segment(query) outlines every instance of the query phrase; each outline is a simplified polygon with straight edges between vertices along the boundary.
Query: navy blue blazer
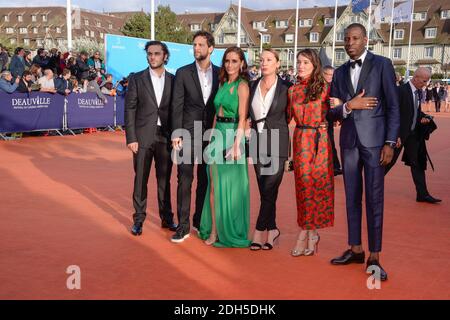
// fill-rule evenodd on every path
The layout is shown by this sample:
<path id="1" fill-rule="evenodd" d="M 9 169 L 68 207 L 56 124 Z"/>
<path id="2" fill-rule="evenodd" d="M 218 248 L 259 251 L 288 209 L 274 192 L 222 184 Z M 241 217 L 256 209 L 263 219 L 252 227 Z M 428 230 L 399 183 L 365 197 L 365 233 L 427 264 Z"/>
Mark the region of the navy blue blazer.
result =
<path id="1" fill-rule="evenodd" d="M 400 125 L 400 111 L 397 90 L 395 80 L 395 72 L 391 60 L 384 57 L 368 52 L 364 60 L 358 82 L 356 93 L 353 88 L 350 76 L 350 61 L 339 67 L 334 73 L 331 86 L 330 97 L 341 99 L 342 104 L 330 110 L 328 114 L 328 119 L 333 121 L 342 120 L 342 124 L 340 136 L 340 146 L 344 148 L 352 148 L 356 146 L 356 137 L 364 147 L 381 147 L 387 141 L 396 141 L 399 135 Z M 365 96 L 378 98 L 378 105 L 371 110 L 353 110 L 344 120 L 343 115 L 343 104 L 347 102 L 363 90 L 365 90 Z"/>

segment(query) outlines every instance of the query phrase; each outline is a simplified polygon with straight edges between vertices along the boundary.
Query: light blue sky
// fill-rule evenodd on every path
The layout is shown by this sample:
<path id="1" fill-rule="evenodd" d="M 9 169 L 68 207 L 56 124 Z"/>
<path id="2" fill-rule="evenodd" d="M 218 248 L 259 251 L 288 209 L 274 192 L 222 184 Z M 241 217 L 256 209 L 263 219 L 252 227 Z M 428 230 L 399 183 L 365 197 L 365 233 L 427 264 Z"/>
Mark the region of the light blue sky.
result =
<path id="1" fill-rule="evenodd" d="M 72 0 L 72 4 L 87 9 L 98 11 L 138 11 L 142 8 L 146 11 L 150 11 L 150 0 L 100 0 Z M 172 10 L 178 13 L 182 13 L 188 9 L 191 13 L 200 12 L 223 12 L 229 7 L 231 0 L 155 0 L 155 4 L 170 5 Z M 242 0 L 242 5 L 254 10 L 275 9 L 295 8 L 296 4 L 296 0 L 277 0 L 273 1 L 263 0 Z M 0 0 L 0 7 L 21 6 L 65 6 L 67 0 Z M 335 0 L 300 0 L 300 7 L 327 6 L 334 5 Z M 340 5 L 348 4 L 350 0 L 337 0 Z M 239 0 L 233 0 L 233 3 L 237 4 Z"/>

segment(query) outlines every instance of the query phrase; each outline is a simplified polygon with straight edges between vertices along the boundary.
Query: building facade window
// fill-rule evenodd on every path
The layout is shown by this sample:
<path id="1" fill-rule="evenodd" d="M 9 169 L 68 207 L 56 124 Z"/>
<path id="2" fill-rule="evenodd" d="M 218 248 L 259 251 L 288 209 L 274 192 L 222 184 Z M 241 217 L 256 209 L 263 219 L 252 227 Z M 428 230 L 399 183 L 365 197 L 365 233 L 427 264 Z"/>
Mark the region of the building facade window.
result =
<path id="1" fill-rule="evenodd" d="M 19 33 L 22 34 L 26 34 L 28 31 L 26 27 L 22 27 L 19 29 Z"/>
<path id="2" fill-rule="evenodd" d="M 426 20 L 426 12 L 416 12 L 418 13 L 414 13 L 413 18 L 414 21 L 422 21 Z"/>
<path id="3" fill-rule="evenodd" d="M 100 32 L 100 38 L 103 39 L 104 37 L 104 33 Z"/>
<path id="4" fill-rule="evenodd" d="M 393 58 L 396 59 L 401 59 L 402 53 L 402 48 L 394 48 L 393 53 Z"/>
<path id="5" fill-rule="evenodd" d="M 61 31 L 61 27 L 56 27 L 56 33 L 59 33 L 60 35 Z"/>
<path id="6" fill-rule="evenodd" d="M 449 19 L 450 17 L 450 10 L 442 10 L 441 13 L 441 19 Z"/>
<path id="7" fill-rule="evenodd" d="M 85 30 L 85 34 L 88 38 L 89 34 L 89 31 L 87 30 Z"/>
<path id="8" fill-rule="evenodd" d="M 312 26 L 312 19 L 299 19 L 299 26 L 302 27 L 308 27 Z"/>
<path id="9" fill-rule="evenodd" d="M 241 35 L 240 39 L 240 43 L 243 44 L 247 43 L 247 39 L 246 35 Z"/>
<path id="10" fill-rule="evenodd" d="M 256 29 L 265 28 L 265 21 L 254 21 L 253 24 L 253 29 Z"/>
<path id="11" fill-rule="evenodd" d="M 16 39 L 14 38 L 10 38 L 10 44 L 14 45 L 15 43 L 16 45 Z"/>
<path id="12" fill-rule="evenodd" d="M 200 24 L 191 24 L 190 27 L 191 31 L 196 31 L 200 30 Z"/>
<path id="13" fill-rule="evenodd" d="M 108 28 L 111 29 L 113 29 L 113 24 L 109 24 Z"/>
<path id="14" fill-rule="evenodd" d="M 288 25 L 288 20 L 277 20 L 276 23 L 276 28 L 286 28 Z"/>
<path id="15" fill-rule="evenodd" d="M 99 21 L 97 21 L 96 24 L 97 27 L 101 27 L 101 22 Z"/>
<path id="16" fill-rule="evenodd" d="M 311 32 L 313 33 L 310 33 L 310 42 L 312 42 L 317 43 L 319 40 L 319 33 L 315 32 Z"/>
<path id="17" fill-rule="evenodd" d="M 394 39 L 397 40 L 403 40 L 404 38 L 404 30 L 402 29 L 396 29 L 394 33 Z"/>
<path id="18" fill-rule="evenodd" d="M 84 22 L 85 26 L 89 26 L 89 20 L 88 19 L 84 19 Z"/>
<path id="19" fill-rule="evenodd" d="M 337 49 L 335 52 L 335 59 L 338 61 L 344 61 L 345 59 L 345 51 L 341 49 Z"/>
<path id="20" fill-rule="evenodd" d="M 332 18 L 325 18 L 324 21 L 325 26 L 332 26 L 334 23 L 334 19 Z"/>
<path id="21" fill-rule="evenodd" d="M 433 58 L 434 56 L 434 47 L 425 47 L 425 57 L 428 58 Z"/>
<path id="22" fill-rule="evenodd" d="M 436 38 L 437 32 L 437 28 L 426 28 L 425 31 L 425 38 L 427 39 Z"/>
<path id="23" fill-rule="evenodd" d="M 38 33 L 38 28 L 37 27 L 33 27 L 33 33 L 36 34 Z"/>
<path id="24" fill-rule="evenodd" d="M 41 18 L 42 16 L 42 21 L 45 22 L 47 22 L 47 15 L 42 15 Z"/>
<path id="25" fill-rule="evenodd" d="M 263 35 L 262 38 L 262 42 L 265 43 L 270 43 L 271 37 L 270 35 Z"/>
<path id="26" fill-rule="evenodd" d="M 345 36 L 344 32 L 336 32 L 336 41 L 338 41 L 343 42 L 344 40 L 344 36 Z"/>
<path id="27" fill-rule="evenodd" d="M 37 20 L 37 16 L 36 15 L 32 15 L 31 18 L 32 18 L 32 22 L 36 22 Z"/>
<path id="28" fill-rule="evenodd" d="M 50 27 L 45 27 L 45 33 L 49 33 L 50 29 Z"/>
<path id="29" fill-rule="evenodd" d="M 18 22 L 23 22 L 23 16 L 22 15 L 19 15 L 17 16 Z"/>
<path id="30" fill-rule="evenodd" d="M 354 23 L 359 23 L 361 19 L 360 20 L 360 16 L 351 16 L 351 22 Z"/>
<path id="31" fill-rule="evenodd" d="M 10 34 L 14 33 L 14 29 L 10 27 L 7 27 L 6 29 L 6 33 L 9 34 Z"/>
<path id="32" fill-rule="evenodd" d="M 90 35 L 93 39 L 95 36 L 95 32 L 94 31 L 90 31 Z"/>
<path id="33" fill-rule="evenodd" d="M 286 34 L 285 37 L 285 42 L 288 43 L 293 43 L 294 41 L 294 34 Z"/>
<path id="34" fill-rule="evenodd" d="M 30 44 L 30 39 L 26 38 L 24 40 L 23 38 L 24 45 L 25 45 L 29 46 Z"/>
<path id="35" fill-rule="evenodd" d="M 5 15 L 4 17 L 4 21 L 7 22 L 11 21 L 10 20 L 8 15 Z"/>

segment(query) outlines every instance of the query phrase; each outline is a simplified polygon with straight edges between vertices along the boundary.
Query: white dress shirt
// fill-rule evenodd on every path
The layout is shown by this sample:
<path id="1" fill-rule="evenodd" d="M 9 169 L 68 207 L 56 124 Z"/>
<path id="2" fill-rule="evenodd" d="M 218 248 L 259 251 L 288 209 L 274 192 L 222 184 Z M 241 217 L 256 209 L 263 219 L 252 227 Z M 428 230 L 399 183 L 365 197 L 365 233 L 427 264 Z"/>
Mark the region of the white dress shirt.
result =
<path id="1" fill-rule="evenodd" d="M 354 68 L 350 67 L 350 76 L 353 88 L 356 94 L 360 93 L 356 92 L 358 83 L 360 76 L 362 67 L 367 54 L 367 50 L 366 49 L 362 55 L 361 55 L 359 59 L 361 59 L 362 63 L 360 67 L 357 63 Z M 349 113 L 350 115 L 351 111 L 352 110 L 348 110 L 344 104 L 343 113 L 344 118 L 346 118 Z M 352 62 L 356 60 L 350 60 Z"/>
<path id="2" fill-rule="evenodd" d="M 262 79 L 258 84 L 252 103 L 252 107 L 256 120 L 262 119 L 266 117 L 268 113 L 273 101 L 278 80 L 277 76 L 276 80 L 264 97 L 262 95 L 260 85 L 261 87 Z M 257 129 L 259 133 L 262 133 L 265 121 L 257 122 Z"/>
<path id="3" fill-rule="evenodd" d="M 197 62 L 196 63 L 196 64 L 199 80 L 201 87 L 203 98 L 205 105 L 206 105 L 212 91 L 213 79 L 213 73 L 212 66 L 211 62 L 210 64 L 206 71 L 203 71 Z"/>
<path id="4" fill-rule="evenodd" d="M 415 128 L 418 115 L 418 110 L 420 102 L 419 100 L 418 93 L 416 93 L 417 89 L 412 83 L 411 81 L 408 82 L 409 84 L 412 92 L 414 107 L 413 121 L 412 123 L 411 130 L 415 130 L 413 129 Z"/>
<path id="5" fill-rule="evenodd" d="M 44 76 L 40 78 L 39 77 L 38 82 L 41 86 L 41 88 L 50 89 L 55 89 L 54 80 L 53 78 L 49 79 L 48 80 L 46 76 Z"/>
<path id="6" fill-rule="evenodd" d="M 150 68 L 149 67 L 150 73 L 150 75 L 156 98 L 158 109 L 159 107 L 161 102 L 165 84 L 165 71 L 159 76 Z M 161 121 L 159 117 L 158 115 L 158 118 L 157 125 L 161 127 Z"/>

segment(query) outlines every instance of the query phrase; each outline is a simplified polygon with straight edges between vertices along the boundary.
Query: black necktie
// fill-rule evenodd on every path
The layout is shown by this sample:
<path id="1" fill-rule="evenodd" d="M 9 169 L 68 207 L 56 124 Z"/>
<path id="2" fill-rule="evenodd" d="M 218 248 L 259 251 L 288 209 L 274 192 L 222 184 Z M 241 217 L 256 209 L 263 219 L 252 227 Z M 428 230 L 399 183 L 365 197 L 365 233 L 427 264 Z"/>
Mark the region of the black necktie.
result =
<path id="1" fill-rule="evenodd" d="M 350 65 L 352 69 L 354 69 L 357 63 L 359 67 L 360 66 L 362 65 L 362 60 L 360 59 L 356 59 L 358 60 L 352 61 L 351 60 Z"/>
<path id="2" fill-rule="evenodd" d="M 417 124 L 417 122 L 421 112 L 421 100 L 422 94 L 421 90 L 416 89 L 415 94 L 414 107 L 413 122 L 411 128 L 411 130 L 414 130 Z"/>

